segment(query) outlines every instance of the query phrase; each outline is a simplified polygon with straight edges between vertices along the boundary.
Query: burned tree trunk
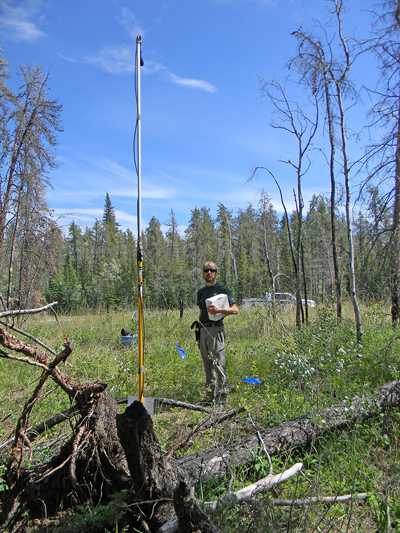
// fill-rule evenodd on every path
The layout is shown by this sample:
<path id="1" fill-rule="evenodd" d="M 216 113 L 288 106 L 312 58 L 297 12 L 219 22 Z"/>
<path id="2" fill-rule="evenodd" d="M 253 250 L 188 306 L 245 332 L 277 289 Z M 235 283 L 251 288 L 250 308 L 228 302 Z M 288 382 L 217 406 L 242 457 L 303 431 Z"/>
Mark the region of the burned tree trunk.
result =
<path id="1" fill-rule="evenodd" d="M 164 460 L 163 453 L 153 429 L 153 424 L 150 416 L 141 403 L 136 401 L 126 409 L 125 413 L 117 415 L 116 420 L 118 436 L 125 452 L 132 478 L 131 494 L 134 502 L 139 502 L 137 505 L 143 520 L 150 531 L 156 531 L 174 515 L 173 494 L 180 473 Z"/>
<path id="2" fill-rule="evenodd" d="M 144 531 L 157 531 L 176 514 L 178 521 L 178 533 L 218 533 L 219 531 L 211 522 L 205 513 L 201 511 L 196 501 L 189 497 L 189 492 L 182 473 L 173 461 L 167 462 L 162 451 L 154 431 L 151 417 L 141 403 L 136 401 L 126 409 L 124 414 L 117 415 L 117 429 L 119 438 L 124 448 L 132 479 L 131 496 L 138 509 L 137 518 L 141 523 Z"/>

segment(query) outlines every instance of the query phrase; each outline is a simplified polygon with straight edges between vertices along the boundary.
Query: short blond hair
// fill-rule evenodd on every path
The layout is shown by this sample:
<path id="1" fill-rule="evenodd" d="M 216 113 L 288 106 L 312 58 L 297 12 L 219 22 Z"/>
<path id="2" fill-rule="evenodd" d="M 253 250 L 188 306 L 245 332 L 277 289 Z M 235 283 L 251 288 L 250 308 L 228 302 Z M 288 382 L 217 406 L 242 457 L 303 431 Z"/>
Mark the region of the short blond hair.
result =
<path id="1" fill-rule="evenodd" d="M 213 269 L 217 271 L 218 270 L 216 264 L 214 262 L 208 261 L 204 263 L 203 268 L 203 269 L 205 268 L 209 268 Z"/>

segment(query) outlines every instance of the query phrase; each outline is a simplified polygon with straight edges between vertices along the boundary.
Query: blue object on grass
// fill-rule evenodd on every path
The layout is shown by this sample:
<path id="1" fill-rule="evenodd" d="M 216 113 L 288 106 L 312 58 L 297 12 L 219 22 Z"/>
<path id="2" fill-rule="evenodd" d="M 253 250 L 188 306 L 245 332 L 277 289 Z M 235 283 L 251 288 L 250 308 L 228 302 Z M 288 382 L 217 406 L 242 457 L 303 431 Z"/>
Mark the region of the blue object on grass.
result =
<path id="1" fill-rule="evenodd" d="M 124 348 L 127 348 L 136 346 L 138 339 L 138 334 L 130 334 L 126 336 L 121 335 L 121 340 Z"/>
<path id="2" fill-rule="evenodd" d="M 254 384 L 260 385 L 263 382 L 257 378 L 244 378 L 244 382 Z"/>
<path id="3" fill-rule="evenodd" d="M 179 345 L 177 343 L 176 347 L 178 351 L 182 358 L 182 359 L 186 359 L 186 355 L 185 352 L 181 349 Z"/>

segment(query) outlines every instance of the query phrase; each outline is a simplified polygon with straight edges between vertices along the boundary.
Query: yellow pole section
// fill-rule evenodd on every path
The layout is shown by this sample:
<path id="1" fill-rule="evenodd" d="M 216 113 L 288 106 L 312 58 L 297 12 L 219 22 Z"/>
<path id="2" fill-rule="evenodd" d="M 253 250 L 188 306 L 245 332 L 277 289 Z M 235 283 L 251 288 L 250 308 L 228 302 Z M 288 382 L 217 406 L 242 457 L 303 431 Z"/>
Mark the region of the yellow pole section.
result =
<path id="1" fill-rule="evenodd" d="M 143 394 L 144 386 L 144 375 L 143 366 L 144 362 L 143 351 L 143 305 L 142 282 L 142 258 L 139 259 L 139 254 L 141 257 L 142 253 L 139 249 L 138 254 L 139 283 L 138 311 L 139 331 L 139 338 L 138 336 L 139 344 L 139 392 L 138 397 L 140 402 L 143 404 L 144 398 Z"/>

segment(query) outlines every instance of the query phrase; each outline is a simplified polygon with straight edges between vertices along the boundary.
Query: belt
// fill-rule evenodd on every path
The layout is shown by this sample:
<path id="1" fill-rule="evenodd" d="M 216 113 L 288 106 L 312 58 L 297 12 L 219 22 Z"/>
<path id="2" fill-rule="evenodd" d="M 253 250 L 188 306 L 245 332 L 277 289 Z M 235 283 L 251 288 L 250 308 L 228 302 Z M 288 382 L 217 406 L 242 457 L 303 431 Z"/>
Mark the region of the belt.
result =
<path id="1" fill-rule="evenodd" d="M 207 327 L 223 327 L 223 320 L 219 320 L 221 321 L 209 322 L 207 322 L 201 325 L 202 328 L 202 326 Z"/>

